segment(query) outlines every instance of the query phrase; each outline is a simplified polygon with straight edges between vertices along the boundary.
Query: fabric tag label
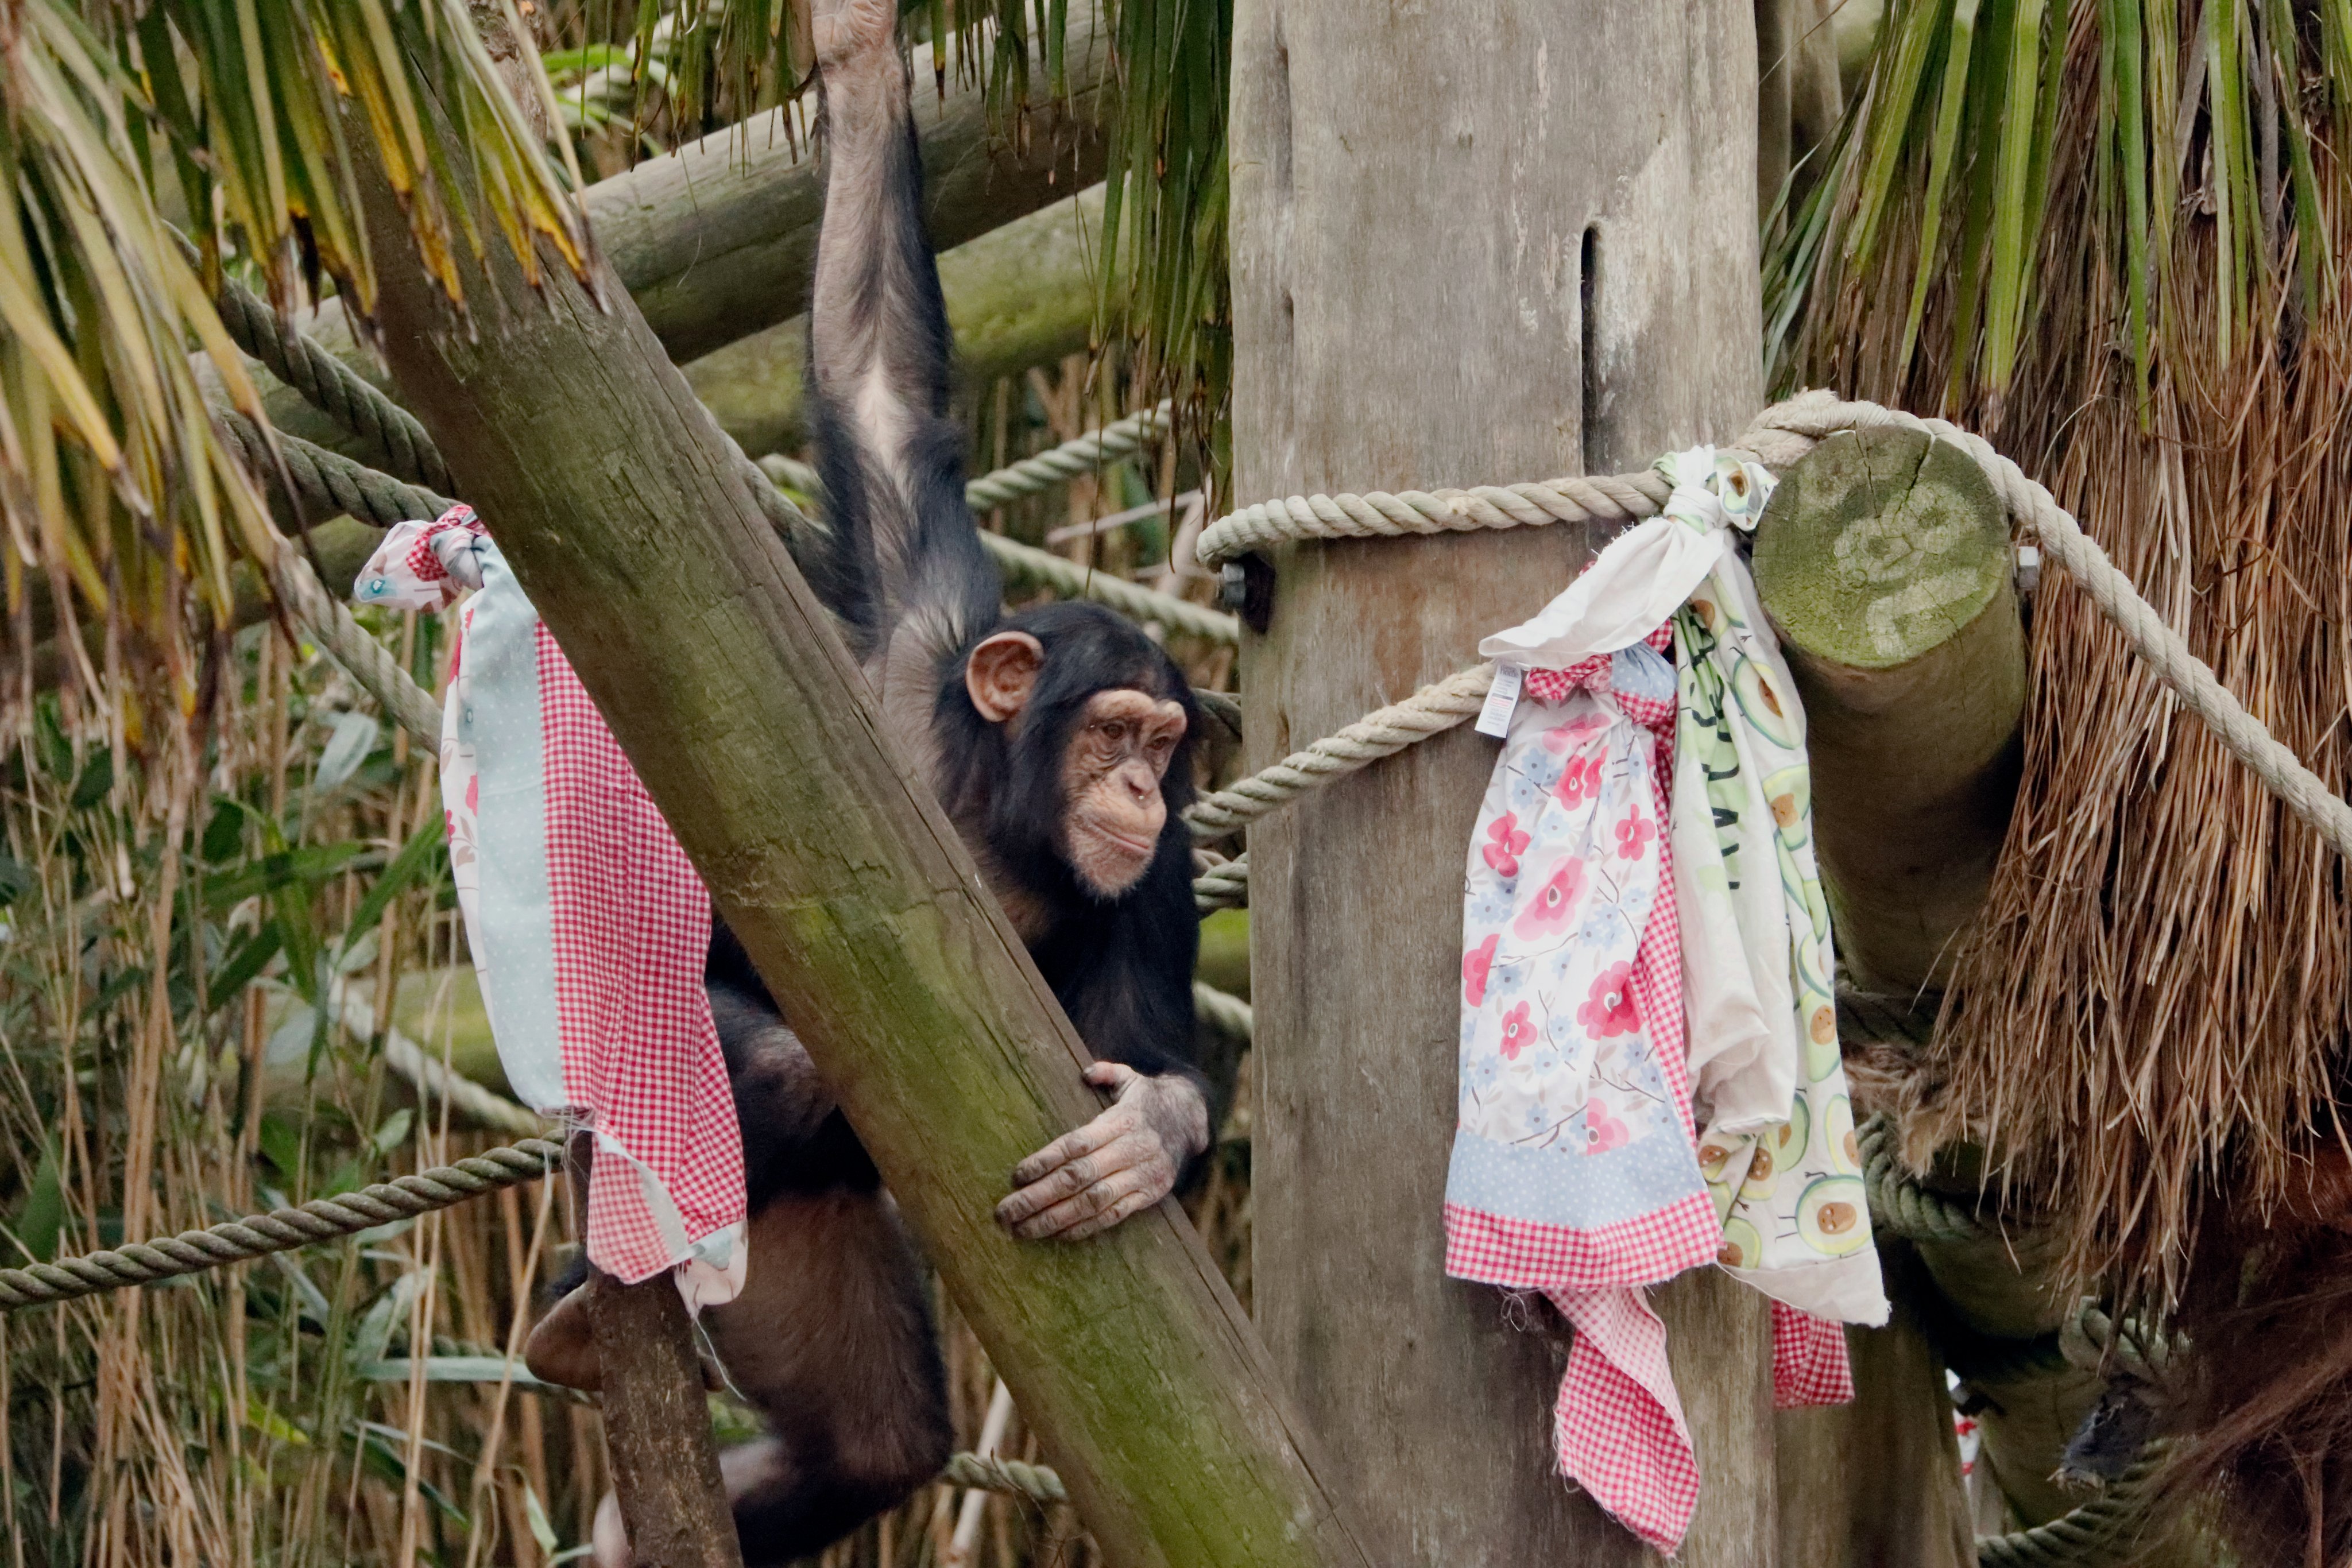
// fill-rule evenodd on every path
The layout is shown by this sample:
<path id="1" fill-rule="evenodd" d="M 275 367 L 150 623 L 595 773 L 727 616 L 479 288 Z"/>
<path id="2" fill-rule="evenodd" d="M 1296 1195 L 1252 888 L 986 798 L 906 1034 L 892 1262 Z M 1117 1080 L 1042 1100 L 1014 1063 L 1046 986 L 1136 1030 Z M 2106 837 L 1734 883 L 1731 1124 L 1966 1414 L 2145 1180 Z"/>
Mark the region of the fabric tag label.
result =
<path id="1" fill-rule="evenodd" d="M 1496 737 L 1506 737 L 1520 694 L 1525 672 L 1523 665 L 1507 661 L 1498 663 L 1491 686 L 1475 725 L 1476 733 Z"/>

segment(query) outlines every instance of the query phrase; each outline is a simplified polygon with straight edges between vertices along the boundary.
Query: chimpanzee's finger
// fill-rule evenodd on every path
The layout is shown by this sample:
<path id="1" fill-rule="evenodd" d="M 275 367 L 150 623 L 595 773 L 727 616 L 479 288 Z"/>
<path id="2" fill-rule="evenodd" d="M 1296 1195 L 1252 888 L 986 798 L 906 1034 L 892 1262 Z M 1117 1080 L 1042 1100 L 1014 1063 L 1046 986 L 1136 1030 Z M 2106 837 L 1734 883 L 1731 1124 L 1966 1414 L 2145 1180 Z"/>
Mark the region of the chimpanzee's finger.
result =
<path id="1" fill-rule="evenodd" d="M 1106 1228 L 1117 1220 L 1104 1218 L 1099 1226 L 1089 1223 L 1118 1209 L 1124 1201 L 1150 1194 L 1155 1187 L 1166 1190 L 1155 1166 L 1165 1162 L 1149 1158 L 1114 1172 L 1014 1228 L 1014 1234 L 1024 1239 L 1066 1239 Z"/>
<path id="2" fill-rule="evenodd" d="M 1013 1227 L 1035 1214 L 1086 1189 L 1108 1174 L 1109 1167 L 1093 1155 L 1080 1155 L 1049 1169 L 1042 1177 L 1022 1186 L 1001 1201 L 994 1211 L 998 1223 Z"/>
<path id="3" fill-rule="evenodd" d="M 1137 1118 L 1115 1106 L 1102 1112 L 1086 1124 L 1059 1138 L 1017 1166 L 1012 1173 L 1012 1185 L 1016 1187 L 1027 1186 L 1042 1179 L 1052 1169 L 1102 1148 L 1134 1126 Z"/>
<path id="4" fill-rule="evenodd" d="M 1153 1184 L 1119 1197 L 1110 1207 L 1090 1218 L 1082 1221 L 1059 1236 L 1057 1240 L 1076 1241 L 1112 1228 L 1132 1216 L 1156 1205 L 1166 1197 L 1169 1188 Z"/>

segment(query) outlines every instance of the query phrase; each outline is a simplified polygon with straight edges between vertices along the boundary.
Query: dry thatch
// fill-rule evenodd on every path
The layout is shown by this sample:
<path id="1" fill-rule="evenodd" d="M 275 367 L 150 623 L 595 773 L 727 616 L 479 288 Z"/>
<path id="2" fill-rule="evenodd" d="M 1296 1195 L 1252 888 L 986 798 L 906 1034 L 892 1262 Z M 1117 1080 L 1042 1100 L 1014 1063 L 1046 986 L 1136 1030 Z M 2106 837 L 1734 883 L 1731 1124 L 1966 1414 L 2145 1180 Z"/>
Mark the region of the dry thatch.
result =
<path id="1" fill-rule="evenodd" d="M 1973 424 L 2043 480 L 2254 714 L 2340 792 L 2352 765 L 2352 455 L 2344 412 L 2352 398 L 2352 33 L 2339 6 L 2276 0 L 1913 1 L 1895 6 L 1869 89 L 1814 202 L 1792 214 L 1766 281 L 1783 384 L 1819 384 Z M 2174 1312 L 2198 1354 L 2170 1423 L 2195 1438 L 2177 1451 L 2178 1481 L 2221 1480 L 2245 1562 L 2337 1563 L 2352 1544 L 2352 1346 L 2342 1308 L 2352 1283 L 2352 1145 L 2339 1121 L 2352 1081 L 2352 916 L 2345 866 L 2171 701 L 2067 579 L 2045 572 L 2032 608 L 2021 792 L 1982 918 L 1953 959 L 1936 1040 L 1896 1092 L 1913 1149 L 1973 1140 L 2015 1199 L 2046 1214 L 2081 1274 Z"/>
<path id="2" fill-rule="evenodd" d="M 1994 160 L 2020 105 L 1993 81 L 1982 123 L 1958 119 L 1951 217 L 1921 242 L 1935 142 L 1916 131 L 1869 255 L 1851 244 L 1874 127 L 1854 135 L 1820 214 L 1822 268 L 1790 347 L 1791 377 L 1974 424 L 2041 476 L 2253 711 L 2339 790 L 2352 768 L 2352 462 L 2342 435 L 2352 345 L 2341 237 L 2347 187 L 2328 125 L 2264 119 L 2251 88 L 2222 96 L 2221 137 L 2205 90 L 2172 98 L 2149 143 L 2179 162 L 2178 207 L 2136 219 L 2117 191 L 2130 183 L 2116 115 L 2118 42 L 2111 5 L 2074 8 L 2063 72 L 2044 74 L 2034 168 L 2047 172 L 2042 223 L 2015 258 L 2023 300 L 2009 362 L 1986 350 L 2003 331 L 1996 180 L 1967 159 Z M 2002 1173 L 2055 1214 L 2085 1271 L 2115 1267 L 2127 1290 L 2177 1293 L 2203 1207 L 2217 1193 L 2260 1214 L 2286 1195 L 2313 1147 L 2331 1137 L 2352 1009 L 2352 916 L 2342 864 L 2172 702 L 2069 581 L 2048 573 L 2033 607 L 2023 784 L 1984 920 L 1957 960 L 1933 1056 L 1939 1121 L 1915 1133 L 1983 1139 Z M 2221 78 L 2200 64 L 2200 15 L 2231 8 L 2147 5 L 2145 70 L 2155 90 Z M 2279 26 L 2294 116 L 2322 69 L 2315 22 L 2307 41 Z M 2155 280 L 2140 336 L 2129 286 L 2135 221 Z M 1884 96 L 1913 8 L 1896 16 L 1871 92 Z M 2251 147 L 2253 191 L 2232 193 L 2236 142 Z M 1924 277 L 1916 330 L 1885 302 L 1907 294 Z M 1977 53 L 2016 57 L 2015 41 L 1993 37 Z"/>

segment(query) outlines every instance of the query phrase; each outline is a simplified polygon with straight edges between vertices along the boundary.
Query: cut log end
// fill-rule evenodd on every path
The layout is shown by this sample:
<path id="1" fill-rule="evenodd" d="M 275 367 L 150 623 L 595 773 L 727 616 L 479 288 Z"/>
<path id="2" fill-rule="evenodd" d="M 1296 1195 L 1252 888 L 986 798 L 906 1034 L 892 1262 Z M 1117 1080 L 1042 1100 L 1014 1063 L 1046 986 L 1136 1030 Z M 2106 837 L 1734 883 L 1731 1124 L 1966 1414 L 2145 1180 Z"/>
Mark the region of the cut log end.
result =
<path id="1" fill-rule="evenodd" d="M 1842 969 L 1857 985 L 1903 995 L 1939 983 L 1984 898 L 2015 799 L 2026 664 L 2004 511 L 1980 469 L 1959 449 L 1914 432 L 1877 430 L 1829 438 L 1783 475 L 1757 534 L 1755 574 L 1762 606 L 1778 630 L 1806 711 L 1822 864 L 1835 916 Z"/>
<path id="2" fill-rule="evenodd" d="M 1841 434 L 1824 441 L 1782 476 L 1758 536 L 1754 564 L 1759 588 L 1785 639 L 1817 661 L 1865 672 L 1896 668 L 1933 652 L 1972 623 L 2000 591 L 2013 569 L 2004 511 L 1980 468 L 1959 449 L 1914 431 L 1883 429 Z"/>

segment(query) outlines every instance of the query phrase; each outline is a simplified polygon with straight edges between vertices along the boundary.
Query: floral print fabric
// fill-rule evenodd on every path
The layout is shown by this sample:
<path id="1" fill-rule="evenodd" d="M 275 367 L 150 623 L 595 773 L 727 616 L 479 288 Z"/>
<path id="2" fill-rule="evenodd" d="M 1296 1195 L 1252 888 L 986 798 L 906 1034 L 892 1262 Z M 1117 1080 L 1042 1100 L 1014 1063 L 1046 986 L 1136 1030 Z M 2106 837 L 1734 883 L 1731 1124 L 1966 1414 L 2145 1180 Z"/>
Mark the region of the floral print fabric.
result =
<path id="1" fill-rule="evenodd" d="M 1735 541 L 1760 515 L 1773 482 L 1756 464 L 1700 447 L 1658 464 L 1675 486 L 1664 516 L 1627 531 L 1536 619 L 1482 642 L 1481 652 L 1527 670 L 1472 840 L 1465 873 L 1459 1109 L 1446 1199 L 1448 1273 L 1548 1296 L 1577 1331 L 1554 1421 L 1559 1468 L 1662 1552 L 1676 1547 L 1697 1500 L 1696 1460 L 1664 1356 L 1664 1332 L 1641 1289 L 1712 1260 L 1772 1297 L 1778 1403 L 1832 1403 L 1852 1396 L 1842 1322 L 1883 1322 L 1886 1311 L 1863 1203 L 1834 1025 L 1831 932 L 1813 859 L 1801 711 Z"/>

